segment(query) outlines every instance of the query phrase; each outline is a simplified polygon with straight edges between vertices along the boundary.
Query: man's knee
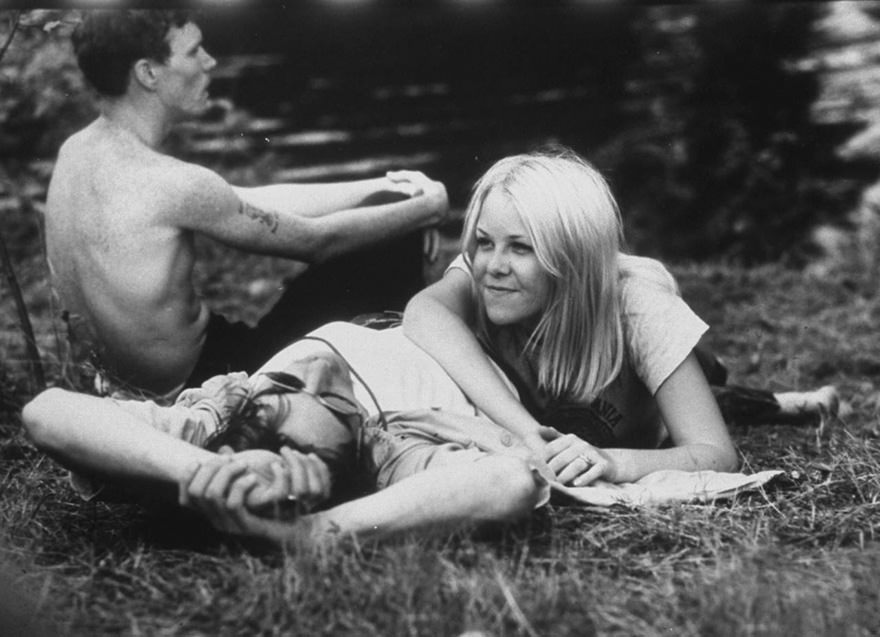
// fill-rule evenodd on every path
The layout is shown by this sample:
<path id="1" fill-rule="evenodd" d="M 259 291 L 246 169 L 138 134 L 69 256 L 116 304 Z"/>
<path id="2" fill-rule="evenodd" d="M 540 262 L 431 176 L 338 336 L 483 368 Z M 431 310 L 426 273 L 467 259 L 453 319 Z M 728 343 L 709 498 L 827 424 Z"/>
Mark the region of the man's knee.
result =
<path id="1" fill-rule="evenodd" d="M 58 444 L 54 442 L 57 432 L 54 423 L 58 420 L 58 416 L 63 413 L 63 407 L 65 391 L 57 388 L 51 388 L 39 394 L 23 407 L 22 414 L 22 421 L 30 438 L 39 449 L 51 449 Z"/>

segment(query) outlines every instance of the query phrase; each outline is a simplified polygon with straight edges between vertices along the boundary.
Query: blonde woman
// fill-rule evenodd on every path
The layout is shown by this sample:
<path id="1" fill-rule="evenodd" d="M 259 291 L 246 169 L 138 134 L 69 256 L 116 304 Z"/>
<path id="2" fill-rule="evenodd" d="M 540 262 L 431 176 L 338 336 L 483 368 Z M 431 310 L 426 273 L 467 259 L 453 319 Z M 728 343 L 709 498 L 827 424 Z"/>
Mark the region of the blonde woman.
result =
<path id="1" fill-rule="evenodd" d="M 619 210 L 605 180 L 591 165 L 569 150 L 519 155 L 500 160 L 477 182 L 466 215 L 461 254 L 442 279 L 414 297 L 405 310 L 404 333 L 434 357 L 486 415 L 522 438 L 536 455 L 544 458 L 561 482 L 581 486 L 600 478 L 613 482 L 630 482 L 659 469 L 731 471 L 739 461 L 695 347 L 708 326 L 682 301 L 673 278 L 658 261 L 621 254 L 622 234 Z M 518 397 L 504 383 L 491 361 L 495 362 L 517 385 Z"/>

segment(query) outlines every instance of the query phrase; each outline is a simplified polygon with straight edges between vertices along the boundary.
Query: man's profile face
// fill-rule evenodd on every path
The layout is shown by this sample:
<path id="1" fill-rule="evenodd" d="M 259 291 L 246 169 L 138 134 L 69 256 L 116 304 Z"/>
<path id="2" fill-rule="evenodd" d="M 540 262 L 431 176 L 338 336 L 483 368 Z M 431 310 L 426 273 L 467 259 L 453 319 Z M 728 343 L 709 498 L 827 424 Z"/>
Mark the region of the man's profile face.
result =
<path id="1" fill-rule="evenodd" d="M 208 87 L 210 83 L 210 72 L 216 65 L 216 60 L 207 53 L 202 45 L 202 33 L 194 23 L 189 22 L 181 27 L 172 27 L 166 36 L 170 49 L 170 54 L 166 61 L 153 65 L 158 75 L 157 93 L 165 105 L 181 117 L 199 115 L 208 107 Z"/>
<path id="2" fill-rule="evenodd" d="M 261 396 L 269 412 L 268 422 L 281 434 L 292 441 L 297 447 L 321 449 L 321 457 L 327 456 L 342 459 L 344 452 L 354 443 L 357 432 L 352 430 L 353 425 L 352 418 L 342 418 L 314 396 L 330 393 L 346 398 L 356 405 L 351 377 L 345 362 L 335 354 L 328 352 L 304 357 L 293 361 L 282 370 L 304 382 L 304 391 Z M 253 377 L 253 389 L 255 393 L 271 387 L 273 383 L 264 375 L 258 374 Z"/>

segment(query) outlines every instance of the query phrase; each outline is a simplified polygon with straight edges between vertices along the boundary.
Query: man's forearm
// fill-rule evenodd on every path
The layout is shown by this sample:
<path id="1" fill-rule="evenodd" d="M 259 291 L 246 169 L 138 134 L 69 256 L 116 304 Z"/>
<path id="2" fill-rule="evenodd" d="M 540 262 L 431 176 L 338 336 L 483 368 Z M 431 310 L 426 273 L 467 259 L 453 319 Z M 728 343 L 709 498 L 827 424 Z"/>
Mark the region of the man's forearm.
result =
<path id="1" fill-rule="evenodd" d="M 307 215 L 301 201 L 274 205 L 271 200 L 293 197 L 293 185 L 282 198 L 285 187 L 269 187 L 263 191 L 234 189 L 214 173 L 206 172 L 196 176 L 187 193 L 190 198 L 183 201 L 176 221 L 183 228 L 205 234 L 220 241 L 244 250 L 316 263 L 439 223 L 445 218 L 448 210 L 448 199 L 443 184 L 429 179 L 420 173 L 400 172 L 387 179 L 395 188 L 384 192 L 373 188 L 371 180 L 341 187 L 344 194 L 318 206 L 311 206 Z M 390 198 L 407 197 L 401 201 L 357 206 L 325 212 L 341 202 L 357 200 L 363 204 L 363 196 L 382 202 Z M 335 184 L 315 188 L 336 188 Z"/>
<path id="2" fill-rule="evenodd" d="M 291 524 L 275 522 L 261 526 L 255 534 L 281 544 L 312 544 L 353 535 L 361 539 L 379 539 L 411 532 L 427 534 L 447 532 L 461 526 L 508 521 L 527 515 L 548 497 L 546 483 L 528 464 L 516 458 L 488 455 L 482 460 L 429 469 L 411 476 L 375 493 L 299 519 Z"/>
<path id="3" fill-rule="evenodd" d="M 123 480 L 157 480 L 173 484 L 181 479 L 192 464 L 214 458 L 215 454 L 153 429 L 116 405 L 112 400 L 52 388 L 39 395 L 24 408 L 22 417 L 29 434 L 37 446 L 54 457 L 63 465 L 73 470 L 118 477 Z"/>
<path id="4" fill-rule="evenodd" d="M 322 239 L 320 249 L 316 251 L 315 260 L 322 261 L 404 235 L 429 226 L 440 220 L 443 214 L 432 199 L 426 196 L 419 196 L 399 202 L 344 210 L 315 220 L 319 227 L 318 234 Z"/>
<path id="5" fill-rule="evenodd" d="M 233 187 L 241 199 L 257 207 L 309 217 L 318 217 L 348 209 L 358 207 L 373 197 L 392 192 L 393 184 L 385 177 L 362 180 L 322 184 L 276 184 L 252 188 Z"/>

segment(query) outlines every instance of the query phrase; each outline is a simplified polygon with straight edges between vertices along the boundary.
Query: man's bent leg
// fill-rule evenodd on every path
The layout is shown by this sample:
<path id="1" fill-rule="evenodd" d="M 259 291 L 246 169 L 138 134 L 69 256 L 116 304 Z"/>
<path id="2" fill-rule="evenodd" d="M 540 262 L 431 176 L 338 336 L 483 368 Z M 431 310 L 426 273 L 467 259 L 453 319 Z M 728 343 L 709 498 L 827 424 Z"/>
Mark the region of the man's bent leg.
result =
<path id="1" fill-rule="evenodd" d="M 323 324 L 336 320 L 348 320 L 357 315 L 388 310 L 402 310 L 410 298 L 424 286 L 423 271 L 422 236 L 421 231 L 390 242 L 384 243 L 370 250 L 347 255 L 310 269 L 285 284 L 285 291 L 273 307 L 259 322 L 255 329 L 255 340 L 265 360 L 284 346 Z"/>
<path id="2" fill-rule="evenodd" d="M 818 422 L 824 417 L 838 415 L 839 400 L 836 390 L 830 386 L 807 392 L 785 392 L 777 393 L 767 390 L 726 384 L 728 373 L 723 363 L 701 344 L 694 349 L 698 361 L 706 376 L 726 422 L 733 424 L 746 424 L 750 425 L 782 422 L 810 424 Z"/>
<path id="3" fill-rule="evenodd" d="M 837 416 L 840 402 L 836 389 L 832 386 L 825 386 L 813 391 L 775 393 L 768 390 L 750 388 L 733 385 L 720 387 L 711 387 L 726 422 L 733 424 L 751 425 L 780 423 L 803 424 L 817 424 L 827 417 Z"/>
<path id="4" fill-rule="evenodd" d="M 221 315 L 212 314 L 207 327 L 205 342 L 195 367 L 186 382 L 184 387 L 197 387 L 210 378 L 218 375 L 241 371 L 252 373 L 270 357 L 262 352 L 258 346 L 257 340 L 258 336 L 253 328 L 241 322 L 231 322 Z"/>

